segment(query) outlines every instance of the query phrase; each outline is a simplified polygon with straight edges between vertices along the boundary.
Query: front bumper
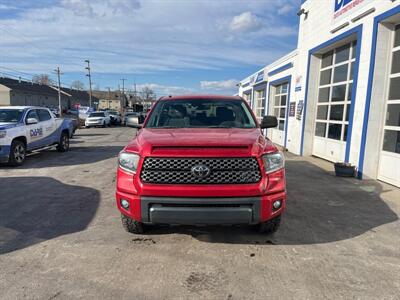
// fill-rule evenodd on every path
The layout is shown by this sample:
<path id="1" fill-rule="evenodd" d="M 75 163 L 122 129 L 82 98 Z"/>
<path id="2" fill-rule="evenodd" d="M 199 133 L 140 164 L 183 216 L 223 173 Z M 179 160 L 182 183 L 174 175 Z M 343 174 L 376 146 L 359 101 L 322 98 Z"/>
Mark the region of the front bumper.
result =
<path id="1" fill-rule="evenodd" d="M 10 147 L 11 146 L 0 145 L 0 163 L 7 163 L 9 161 Z"/>
<path id="2" fill-rule="evenodd" d="M 103 120 L 100 120 L 96 121 L 85 121 L 85 126 L 99 126 L 103 124 Z"/>
<path id="3" fill-rule="evenodd" d="M 117 191 L 116 196 L 117 206 L 121 213 L 135 220 L 148 224 L 168 224 L 191 225 L 212 225 L 255 224 L 264 222 L 284 212 L 286 205 L 286 192 L 282 192 L 258 197 L 234 197 L 196 198 L 176 197 L 172 198 L 168 197 L 151 197 L 132 195 Z M 272 205 L 275 200 L 279 200 L 283 203 L 279 209 L 274 210 Z M 121 205 L 121 199 L 129 201 L 129 209 L 124 209 Z"/>
<path id="4" fill-rule="evenodd" d="M 231 224 L 256 224 L 260 222 L 260 218 L 261 198 L 172 198 L 150 197 L 141 197 L 141 214 L 143 223 L 158 224 L 200 225 Z"/>
<path id="5" fill-rule="evenodd" d="M 263 176 L 260 182 L 253 184 L 214 184 L 194 185 L 164 184 L 143 184 L 139 176 L 127 173 L 119 167 L 117 171 L 116 202 L 121 213 L 139 222 L 159 224 L 202 224 L 206 225 L 219 224 L 251 224 L 262 223 L 283 213 L 286 206 L 286 185 L 284 168 L 271 174 Z M 283 203 L 279 209 L 273 209 L 273 204 L 277 199 Z M 121 205 L 122 200 L 129 201 L 129 209 L 124 209 Z"/>

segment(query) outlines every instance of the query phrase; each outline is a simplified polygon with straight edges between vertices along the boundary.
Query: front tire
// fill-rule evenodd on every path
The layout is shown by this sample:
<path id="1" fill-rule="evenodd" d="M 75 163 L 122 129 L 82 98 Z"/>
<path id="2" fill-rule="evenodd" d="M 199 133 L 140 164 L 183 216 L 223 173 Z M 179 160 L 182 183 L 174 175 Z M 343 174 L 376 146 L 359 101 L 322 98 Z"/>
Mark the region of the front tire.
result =
<path id="1" fill-rule="evenodd" d="M 121 215 L 121 219 L 123 228 L 128 232 L 136 234 L 143 234 L 145 231 L 145 225 L 142 223 L 132 219 L 122 214 Z"/>
<path id="2" fill-rule="evenodd" d="M 65 152 L 69 150 L 69 143 L 70 145 L 69 138 L 69 134 L 65 132 L 64 131 L 61 135 L 60 140 L 57 146 L 57 150 L 60 152 Z"/>
<path id="3" fill-rule="evenodd" d="M 268 234 L 272 234 L 276 232 L 279 228 L 281 221 L 281 215 L 277 216 L 272 219 L 265 222 L 259 224 L 258 227 L 258 231 L 261 233 Z"/>
<path id="4" fill-rule="evenodd" d="M 11 145 L 9 159 L 9 165 L 12 166 L 21 166 L 25 162 L 26 154 L 26 147 L 25 143 L 19 140 L 14 140 Z"/>

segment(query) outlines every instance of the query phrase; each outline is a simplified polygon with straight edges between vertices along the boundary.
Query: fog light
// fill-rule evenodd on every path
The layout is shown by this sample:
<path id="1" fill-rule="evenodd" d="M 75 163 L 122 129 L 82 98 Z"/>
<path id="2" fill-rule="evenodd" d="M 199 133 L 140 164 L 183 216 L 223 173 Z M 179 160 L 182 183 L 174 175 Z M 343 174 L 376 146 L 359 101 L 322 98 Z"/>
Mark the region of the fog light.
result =
<path id="1" fill-rule="evenodd" d="M 281 200 L 277 200 L 273 202 L 273 208 L 274 210 L 278 210 L 281 206 L 282 205 L 282 201 Z"/>
<path id="2" fill-rule="evenodd" d="M 129 202 L 127 200 L 123 199 L 122 198 L 120 202 L 122 207 L 126 209 L 129 209 Z"/>

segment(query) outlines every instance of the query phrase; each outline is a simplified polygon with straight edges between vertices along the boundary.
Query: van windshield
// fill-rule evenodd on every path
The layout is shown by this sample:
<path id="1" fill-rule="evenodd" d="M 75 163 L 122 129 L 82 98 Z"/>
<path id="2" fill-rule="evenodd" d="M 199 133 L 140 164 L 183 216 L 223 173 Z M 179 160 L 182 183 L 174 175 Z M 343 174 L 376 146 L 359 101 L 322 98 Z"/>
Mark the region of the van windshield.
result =
<path id="1" fill-rule="evenodd" d="M 201 99 L 185 99 L 183 100 L 162 100 L 157 103 L 150 115 L 146 127 L 149 128 L 256 128 L 256 122 L 243 100 L 223 100 Z"/>

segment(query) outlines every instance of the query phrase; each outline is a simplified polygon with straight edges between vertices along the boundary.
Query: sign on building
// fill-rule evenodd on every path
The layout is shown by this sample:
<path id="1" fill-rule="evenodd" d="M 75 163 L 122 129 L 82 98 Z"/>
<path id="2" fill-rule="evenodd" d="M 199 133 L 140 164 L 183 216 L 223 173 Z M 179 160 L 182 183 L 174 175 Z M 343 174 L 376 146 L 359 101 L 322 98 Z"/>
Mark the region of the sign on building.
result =
<path id="1" fill-rule="evenodd" d="M 348 16 L 354 16 L 354 13 L 369 3 L 374 0 L 333 0 L 334 4 L 333 23 L 337 22 Z"/>
<path id="2" fill-rule="evenodd" d="M 294 117 L 295 115 L 296 107 L 296 103 L 294 102 L 290 102 L 289 107 L 289 117 Z"/>
<path id="3" fill-rule="evenodd" d="M 302 116 L 303 109 L 304 103 L 304 101 L 302 100 L 300 100 L 297 105 L 296 118 L 297 120 L 301 120 Z"/>

